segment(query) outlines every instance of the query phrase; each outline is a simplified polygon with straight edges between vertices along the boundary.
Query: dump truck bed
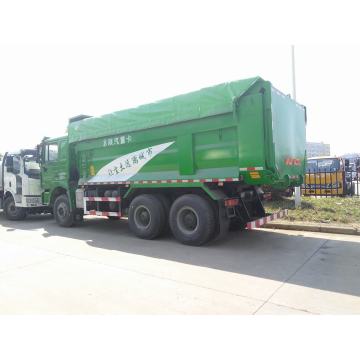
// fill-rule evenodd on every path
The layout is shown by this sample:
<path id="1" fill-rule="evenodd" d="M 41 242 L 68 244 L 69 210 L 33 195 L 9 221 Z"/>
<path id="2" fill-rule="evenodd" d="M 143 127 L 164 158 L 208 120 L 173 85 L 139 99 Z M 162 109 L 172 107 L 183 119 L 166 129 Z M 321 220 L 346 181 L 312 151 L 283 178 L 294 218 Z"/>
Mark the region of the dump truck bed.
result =
<path id="1" fill-rule="evenodd" d="M 200 181 L 208 179 L 233 179 L 253 185 L 267 184 L 279 187 L 302 184 L 305 164 L 305 129 L 306 115 L 305 108 L 275 89 L 270 83 L 258 77 L 247 79 L 218 85 L 131 109 L 116 112 L 99 117 L 93 117 L 70 123 L 68 129 L 69 143 L 72 151 L 76 153 L 76 165 L 82 182 L 91 183 L 113 183 L 155 181 L 164 184 L 168 181 Z"/>

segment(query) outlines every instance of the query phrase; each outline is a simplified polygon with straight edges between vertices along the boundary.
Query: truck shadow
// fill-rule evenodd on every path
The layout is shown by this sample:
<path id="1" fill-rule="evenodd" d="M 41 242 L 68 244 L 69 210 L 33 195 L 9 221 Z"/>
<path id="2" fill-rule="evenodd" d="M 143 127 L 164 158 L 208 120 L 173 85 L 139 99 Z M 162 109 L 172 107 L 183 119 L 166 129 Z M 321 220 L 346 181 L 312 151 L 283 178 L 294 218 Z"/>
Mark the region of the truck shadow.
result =
<path id="1" fill-rule="evenodd" d="M 20 230 L 33 231 L 39 231 L 43 238 L 63 237 L 71 239 L 84 241 L 88 245 L 92 247 L 155 258 L 208 268 L 284 282 L 334 292 L 360 296 L 360 237 L 359 242 L 335 239 L 327 234 L 319 234 L 319 237 L 315 237 L 264 230 L 245 231 L 229 233 L 226 238 L 207 246 L 199 247 L 190 247 L 179 244 L 170 236 L 155 240 L 141 240 L 131 234 L 125 220 L 113 221 L 98 218 L 86 219 L 80 226 L 72 228 L 61 228 L 57 226 L 53 218 L 49 216 L 31 216 L 26 221 L 18 222 L 8 222 L 0 212 L 0 226 L 8 232 L 15 232 Z M 95 256 L 87 251 L 83 257 Z"/>

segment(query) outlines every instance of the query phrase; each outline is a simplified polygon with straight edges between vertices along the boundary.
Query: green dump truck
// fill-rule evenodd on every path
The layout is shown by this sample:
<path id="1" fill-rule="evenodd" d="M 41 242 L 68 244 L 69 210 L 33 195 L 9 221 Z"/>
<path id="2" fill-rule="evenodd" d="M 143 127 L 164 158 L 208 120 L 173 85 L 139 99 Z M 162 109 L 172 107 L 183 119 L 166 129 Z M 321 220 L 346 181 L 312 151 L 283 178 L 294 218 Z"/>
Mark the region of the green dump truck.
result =
<path id="1" fill-rule="evenodd" d="M 263 223 L 266 215 L 261 202 L 259 186 L 270 185 L 281 189 L 302 184 L 305 165 L 305 137 L 306 111 L 304 106 L 300 105 L 274 88 L 269 82 L 257 77 L 222 84 L 127 110 L 119 111 L 98 117 L 80 116 L 70 119 L 67 136 L 54 139 L 44 139 L 39 148 L 41 152 L 41 176 L 44 204 L 52 207 L 56 220 L 60 226 L 68 227 L 81 220 L 83 215 L 97 215 L 115 219 L 127 217 L 130 228 L 139 238 L 152 239 L 158 237 L 170 228 L 176 239 L 183 243 L 191 245 L 201 245 L 223 233 L 230 227 L 235 228 L 251 227 L 254 222 Z"/>

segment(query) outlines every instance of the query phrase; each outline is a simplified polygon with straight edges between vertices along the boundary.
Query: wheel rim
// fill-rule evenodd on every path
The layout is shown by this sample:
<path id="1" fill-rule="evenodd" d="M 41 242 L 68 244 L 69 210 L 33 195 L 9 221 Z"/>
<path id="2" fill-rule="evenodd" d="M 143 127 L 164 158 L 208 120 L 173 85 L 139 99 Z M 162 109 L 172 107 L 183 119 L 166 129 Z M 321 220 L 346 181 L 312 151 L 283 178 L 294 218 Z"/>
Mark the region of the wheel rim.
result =
<path id="1" fill-rule="evenodd" d="M 7 209 L 9 214 L 12 215 L 16 215 L 17 210 L 15 204 L 15 203 L 13 200 L 9 205 Z"/>
<path id="2" fill-rule="evenodd" d="M 196 212 L 193 208 L 186 206 L 187 207 L 183 207 L 178 211 L 177 216 L 177 223 L 179 228 L 183 233 L 188 234 L 192 234 L 196 232 L 199 226 L 199 218 Z"/>
<path id="3" fill-rule="evenodd" d="M 67 205 L 64 203 L 60 203 L 57 208 L 57 213 L 60 218 L 64 218 L 66 217 L 68 212 Z"/>
<path id="4" fill-rule="evenodd" d="M 138 228 L 146 228 L 150 225 L 151 221 L 151 214 L 149 210 L 146 206 L 142 205 L 136 208 L 134 214 L 134 219 L 135 223 Z"/>

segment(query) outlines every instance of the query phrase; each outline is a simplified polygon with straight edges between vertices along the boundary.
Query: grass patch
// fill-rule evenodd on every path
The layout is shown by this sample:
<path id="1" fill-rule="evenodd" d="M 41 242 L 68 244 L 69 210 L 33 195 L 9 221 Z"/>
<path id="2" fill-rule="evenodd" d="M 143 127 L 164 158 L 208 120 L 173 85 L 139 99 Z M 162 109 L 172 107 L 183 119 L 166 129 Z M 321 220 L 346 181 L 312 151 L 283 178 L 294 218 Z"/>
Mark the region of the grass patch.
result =
<path id="1" fill-rule="evenodd" d="M 269 201 L 265 201 L 264 204 L 266 212 L 275 212 L 282 209 L 289 209 L 288 215 L 284 220 L 297 221 L 301 221 L 317 223 L 329 223 L 334 224 L 338 223 L 352 225 L 360 227 L 360 198 L 342 198 L 338 197 L 330 198 L 318 198 L 302 197 L 301 207 L 295 209 L 293 198 L 284 198 L 277 200 Z"/>

